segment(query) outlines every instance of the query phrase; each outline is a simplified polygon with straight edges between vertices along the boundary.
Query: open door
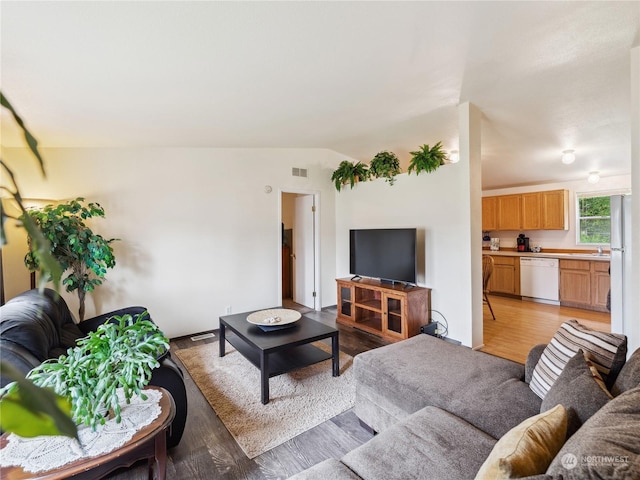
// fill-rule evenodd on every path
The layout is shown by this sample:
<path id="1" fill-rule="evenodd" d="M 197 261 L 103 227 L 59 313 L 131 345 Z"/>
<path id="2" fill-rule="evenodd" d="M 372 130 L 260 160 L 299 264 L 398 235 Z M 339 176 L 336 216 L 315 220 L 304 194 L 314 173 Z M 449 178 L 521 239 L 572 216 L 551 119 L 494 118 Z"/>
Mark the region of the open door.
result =
<path id="1" fill-rule="evenodd" d="M 294 200 L 293 252 L 292 256 L 293 268 L 293 301 L 309 308 L 315 309 L 316 292 L 315 283 L 315 212 L 314 195 L 298 195 Z"/>

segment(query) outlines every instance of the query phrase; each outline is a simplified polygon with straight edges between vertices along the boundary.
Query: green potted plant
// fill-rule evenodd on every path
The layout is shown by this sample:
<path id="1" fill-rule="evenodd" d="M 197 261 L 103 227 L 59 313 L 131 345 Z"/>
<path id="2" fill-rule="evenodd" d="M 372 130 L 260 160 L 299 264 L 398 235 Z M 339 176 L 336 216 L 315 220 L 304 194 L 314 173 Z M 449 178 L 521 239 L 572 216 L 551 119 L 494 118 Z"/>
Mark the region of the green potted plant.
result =
<path id="1" fill-rule="evenodd" d="M 121 389 L 127 404 L 135 393 L 146 399 L 142 391 L 151 379 L 153 369 L 159 366 L 158 358 L 169 349 L 169 341 L 154 323 L 149 320 L 147 312 L 135 316 L 129 315 L 115 316 L 84 338 L 79 340 L 76 347 L 68 349 L 67 354 L 44 362 L 29 372 L 26 377 L 38 386 L 52 388 L 57 394 L 70 400 L 72 416 L 76 423 L 88 425 L 94 429 L 99 424 L 105 424 L 105 412 L 111 411 L 119 423 L 120 421 L 121 407 L 117 389 Z M 11 393 L 10 386 L 7 393 Z"/>
<path id="2" fill-rule="evenodd" d="M 369 169 L 366 164 L 360 162 L 354 163 L 345 159 L 339 165 L 337 169 L 333 173 L 331 178 L 338 192 L 343 186 L 350 184 L 351 189 L 359 181 L 366 181 L 369 177 Z"/>
<path id="3" fill-rule="evenodd" d="M 437 142 L 431 149 L 427 144 L 421 146 L 420 150 L 411 152 L 412 157 L 408 169 L 409 175 L 414 169 L 417 175 L 423 171 L 427 173 L 434 171 L 442 165 L 443 165 L 446 159 L 446 154 L 442 149 L 441 142 Z"/>
<path id="4" fill-rule="evenodd" d="M 401 173 L 399 160 L 393 152 L 382 151 L 375 155 L 375 156 L 372 160 L 369 168 L 371 176 L 378 178 L 385 178 L 385 181 L 391 185 L 395 184 L 396 176 Z"/>
<path id="5" fill-rule="evenodd" d="M 86 225 L 85 220 L 95 217 L 105 217 L 104 209 L 97 203 L 83 204 L 84 198 L 80 198 L 56 205 L 48 205 L 40 209 L 29 210 L 22 215 L 21 219 L 29 218 L 44 235 L 50 245 L 50 252 L 64 270 L 70 272 L 62 282 L 68 292 L 77 291 L 79 302 L 79 318 L 81 322 L 84 318 L 86 293 L 92 291 L 103 282 L 108 269 L 115 267 L 115 259 L 111 243 L 118 239 L 106 239 L 95 233 Z M 25 264 L 32 271 L 41 269 L 39 252 L 35 249 L 33 240 L 29 231 L 28 241 L 30 249 L 25 258 Z"/>

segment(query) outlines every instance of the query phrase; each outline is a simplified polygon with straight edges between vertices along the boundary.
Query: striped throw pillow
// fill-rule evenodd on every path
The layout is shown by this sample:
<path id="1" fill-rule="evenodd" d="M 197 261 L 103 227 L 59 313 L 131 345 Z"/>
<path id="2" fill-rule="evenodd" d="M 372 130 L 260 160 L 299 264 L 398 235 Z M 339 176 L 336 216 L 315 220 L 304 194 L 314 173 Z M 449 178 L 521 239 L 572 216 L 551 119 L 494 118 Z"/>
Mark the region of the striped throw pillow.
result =
<path id="1" fill-rule="evenodd" d="M 599 372 L 609 389 L 626 360 L 627 344 L 626 335 L 595 331 L 582 325 L 576 320 L 570 320 L 563 323 L 543 352 L 534 370 L 530 384 L 531 390 L 543 399 L 564 368 L 567 363 L 579 350 L 583 350 L 585 357 L 589 359 Z"/>

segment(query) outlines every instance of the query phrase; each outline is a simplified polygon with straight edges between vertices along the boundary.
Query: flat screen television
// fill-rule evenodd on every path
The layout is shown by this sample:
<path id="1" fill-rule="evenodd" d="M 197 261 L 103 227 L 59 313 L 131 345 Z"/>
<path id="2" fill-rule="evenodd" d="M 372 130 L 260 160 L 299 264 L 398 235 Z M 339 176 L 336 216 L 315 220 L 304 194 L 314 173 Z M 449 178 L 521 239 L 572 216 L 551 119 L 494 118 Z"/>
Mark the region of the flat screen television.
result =
<path id="1" fill-rule="evenodd" d="M 350 229 L 350 273 L 355 276 L 379 278 L 384 281 L 395 282 L 416 283 L 417 258 L 416 254 L 417 232 L 416 228 L 396 228 L 392 229 Z"/>

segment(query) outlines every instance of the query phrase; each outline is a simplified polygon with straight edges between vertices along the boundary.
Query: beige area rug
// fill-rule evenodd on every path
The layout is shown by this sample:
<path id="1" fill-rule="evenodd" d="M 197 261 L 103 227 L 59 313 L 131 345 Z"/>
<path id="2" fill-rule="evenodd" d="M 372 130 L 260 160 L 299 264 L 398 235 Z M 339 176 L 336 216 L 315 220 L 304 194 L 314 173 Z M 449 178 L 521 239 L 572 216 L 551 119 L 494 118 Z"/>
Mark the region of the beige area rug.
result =
<path id="1" fill-rule="evenodd" d="M 302 369 L 270 379 L 270 402 L 264 406 L 260 400 L 260 371 L 228 344 L 225 357 L 219 358 L 219 344 L 216 342 L 180 350 L 175 352 L 213 409 L 248 457 L 253 458 L 353 407 L 355 400 L 355 383 L 353 379 L 352 357 L 340 351 L 340 377 L 332 377 L 331 359 Z M 330 352 L 330 347 L 321 342 L 313 344 Z"/>

